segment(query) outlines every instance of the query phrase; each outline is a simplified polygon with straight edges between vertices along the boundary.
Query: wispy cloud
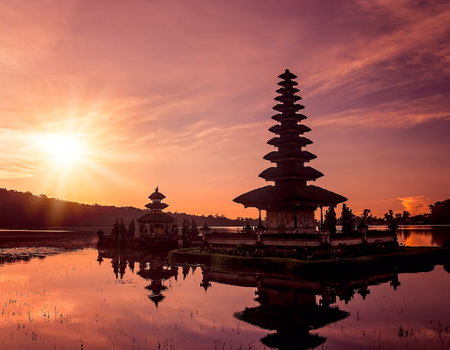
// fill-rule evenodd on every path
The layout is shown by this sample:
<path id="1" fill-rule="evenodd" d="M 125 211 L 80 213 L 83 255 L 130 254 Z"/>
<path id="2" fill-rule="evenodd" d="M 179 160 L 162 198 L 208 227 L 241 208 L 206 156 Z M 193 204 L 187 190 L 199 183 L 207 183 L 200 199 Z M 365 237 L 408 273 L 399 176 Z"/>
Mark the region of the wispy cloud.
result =
<path id="1" fill-rule="evenodd" d="M 124 169 L 119 165 L 127 161 L 134 182 L 140 184 L 163 178 L 181 191 L 176 165 L 181 164 L 189 175 L 191 189 L 202 188 L 202 176 L 217 180 L 216 184 L 233 193 L 233 186 L 259 185 L 257 174 L 264 165 L 261 157 L 271 149 L 265 144 L 272 135 L 266 130 L 276 122 L 270 119 L 278 76 L 287 67 L 297 75 L 308 118 L 305 124 L 313 128 L 323 145 L 323 156 L 339 147 L 346 148 L 339 158 L 347 165 L 358 158 L 367 170 L 364 176 L 375 178 L 387 165 L 382 157 L 365 161 L 360 153 L 373 138 L 360 136 L 380 130 L 416 130 L 414 125 L 426 128 L 435 121 L 449 118 L 448 82 L 450 78 L 450 9 L 445 1 L 324 0 L 312 1 L 238 1 L 214 2 L 202 0 L 161 2 L 137 0 L 131 4 L 118 0 L 105 2 L 84 0 L 46 0 L 26 3 L 6 0 L 0 3 L 0 118 L 0 146 L 3 177 L 36 176 L 45 169 L 30 140 L 30 135 L 50 133 L 74 133 L 83 135 L 93 163 L 106 163 L 115 169 Z M 416 141 L 421 153 L 444 159 L 450 143 L 441 137 L 438 145 L 418 137 Z M 406 148 L 393 137 L 388 147 L 380 141 L 376 146 L 381 154 Z M 339 187 L 339 164 L 333 164 L 326 173 Z M 361 203 L 371 198 L 363 198 L 345 182 L 347 191 L 355 195 L 348 202 Z M 221 201 L 214 212 L 225 212 L 235 204 Z M 412 160 L 408 166 L 395 171 L 416 172 Z M 393 198 L 403 198 L 405 191 L 397 193 L 393 185 L 391 191 Z M 440 188 L 441 196 L 450 195 L 450 187 Z M 211 200 L 206 195 L 198 200 L 208 206 Z M 444 166 L 440 176 L 450 176 L 448 167 Z M 39 188 L 38 180 L 26 183 Z M 113 187 L 97 195 L 118 190 Z M 349 143 L 352 138 L 358 141 L 357 145 Z M 118 202 L 128 197 L 118 195 Z M 344 133 L 348 140 L 338 139 Z"/>

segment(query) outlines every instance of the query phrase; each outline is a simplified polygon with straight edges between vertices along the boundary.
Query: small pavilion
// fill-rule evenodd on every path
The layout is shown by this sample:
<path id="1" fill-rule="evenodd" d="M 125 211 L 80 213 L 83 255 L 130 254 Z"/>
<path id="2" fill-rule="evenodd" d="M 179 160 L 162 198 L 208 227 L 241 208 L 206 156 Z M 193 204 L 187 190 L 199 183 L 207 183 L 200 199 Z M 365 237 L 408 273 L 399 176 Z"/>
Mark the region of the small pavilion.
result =
<path id="1" fill-rule="evenodd" d="M 175 219 L 168 214 L 163 212 L 163 210 L 169 206 L 161 201 L 167 197 L 160 192 L 158 186 L 153 193 L 148 197 L 152 202 L 145 205 L 151 211 L 138 219 L 137 218 L 137 222 L 145 225 L 145 230 L 150 233 L 164 233 L 164 226 L 173 223 Z"/>
<path id="2" fill-rule="evenodd" d="M 296 94 L 300 91 L 295 87 L 298 83 L 294 79 L 298 77 L 287 70 L 279 76 L 282 80 L 277 84 L 281 86 L 276 92 L 281 94 L 274 99 L 279 103 L 272 108 L 279 113 L 271 117 L 279 123 L 268 130 L 277 135 L 267 142 L 278 149 L 269 153 L 263 157 L 276 165 L 263 171 L 259 176 L 268 181 L 274 181 L 274 185 L 270 185 L 253 190 L 236 197 L 234 201 L 248 207 L 253 207 L 266 211 L 268 223 L 268 233 L 282 233 L 286 232 L 307 233 L 316 233 L 314 213 L 317 208 L 334 206 L 347 200 L 345 197 L 317 186 L 308 184 L 308 181 L 314 181 L 324 175 L 315 169 L 305 165 L 305 163 L 315 159 L 315 155 L 303 149 L 307 145 L 312 144 L 311 140 L 303 136 L 310 128 L 300 123 L 308 117 L 298 112 L 305 107 L 297 102 L 302 98 Z"/>

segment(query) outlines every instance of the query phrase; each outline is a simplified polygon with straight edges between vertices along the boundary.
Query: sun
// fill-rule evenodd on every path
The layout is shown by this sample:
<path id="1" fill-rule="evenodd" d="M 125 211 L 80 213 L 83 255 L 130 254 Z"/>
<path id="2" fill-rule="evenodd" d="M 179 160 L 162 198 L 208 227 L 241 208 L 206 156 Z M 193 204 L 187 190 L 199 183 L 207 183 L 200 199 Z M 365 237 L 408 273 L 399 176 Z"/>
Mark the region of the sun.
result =
<path id="1" fill-rule="evenodd" d="M 42 153 L 51 161 L 57 165 L 69 165 L 80 162 L 82 160 L 84 151 L 80 136 L 75 134 L 51 134 L 49 135 L 42 135 L 38 137 L 38 146 Z"/>

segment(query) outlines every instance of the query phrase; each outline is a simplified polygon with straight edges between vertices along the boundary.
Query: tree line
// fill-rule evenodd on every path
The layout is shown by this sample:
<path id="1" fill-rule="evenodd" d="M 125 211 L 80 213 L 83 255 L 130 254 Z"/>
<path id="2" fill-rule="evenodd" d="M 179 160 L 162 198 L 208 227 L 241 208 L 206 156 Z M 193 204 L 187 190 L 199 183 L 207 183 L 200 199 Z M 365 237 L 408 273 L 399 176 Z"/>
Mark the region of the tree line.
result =
<path id="1" fill-rule="evenodd" d="M 342 225 L 342 232 L 349 233 L 354 230 L 356 226 L 364 225 L 391 224 L 427 224 L 431 225 L 442 224 L 450 224 L 450 199 L 445 200 L 436 202 L 429 206 L 430 213 L 412 215 L 406 210 L 400 213 L 395 213 L 391 210 L 389 210 L 381 217 L 373 216 L 371 209 L 364 209 L 360 216 L 353 214 L 351 209 L 344 204 L 343 204 L 341 216 L 338 219 L 334 207 L 331 207 L 326 211 L 322 227 L 329 230 L 334 233 L 336 232 L 336 225 Z"/>
<path id="2" fill-rule="evenodd" d="M 35 228 L 58 227 L 111 227 L 117 219 L 121 219 L 125 222 L 130 222 L 137 219 L 145 214 L 148 211 L 130 206 L 123 207 L 109 206 L 104 206 L 97 204 L 90 205 L 48 197 L 45 194 L 35 195 L 28 191 L 24 192 L 0 188 L 0 228 Z M 227 218 L 223 215 L 216 214 L 216 215 L 201 216 L 174 212 L 176 213 L 166 212 L 175 218 L 176 222 L 181 225 L 185 219 L 190 221 L 195 220 L 199 225 L 218 226 L 240 226 L 245 224 L 246 220 L 252 220 L 250 224 L 254 224 L 258 221 L 255 219 L 245 219 L 241 218 L 234 220 Z"/>
<path id="3" fill-rule="evenodd" d="M 35 195 L 28 191 L 24 192 L 0 188 L 0 228 L 34 228 L 57 227 L 111 227 L 118 218 L 126 222 L 130 222 L 144 215 L 146 210 L 129 206 L 123 207 L 84 204 L 47 197 L 45 194 Z M 338 219 L 333 207 L 331 212 L 325 214 L 325 220 L 335 220 L 337 225 L 345 225 L 349 224 L 359 225 L 362 220 L 366 225 L 383 224 L 388 224 L 394 221 L 399 224 L 450 224 L 450 198 L 429 206 L 430 212 L 424 214 L 412 215 L 406 210 L 400 213 L 394 213 L 391 209 L 381 217 L 374 216 L 370 209 L 365 209 L 361 215 L 354 215 L 348 207 L 344 206 L 345 210 Z M 168 211 L 167 213 L 173 216 L 180 227 L 186 221 L 190 222 L 195 221 L 200 226 L 206 225 L 211 226 L 244 226 L 247 222 L 254 227 L 258 224 L 258 219 L 252 218 L 245 218 L 229 219 L 222 214 L 208 215 L 195 215 Z"/>

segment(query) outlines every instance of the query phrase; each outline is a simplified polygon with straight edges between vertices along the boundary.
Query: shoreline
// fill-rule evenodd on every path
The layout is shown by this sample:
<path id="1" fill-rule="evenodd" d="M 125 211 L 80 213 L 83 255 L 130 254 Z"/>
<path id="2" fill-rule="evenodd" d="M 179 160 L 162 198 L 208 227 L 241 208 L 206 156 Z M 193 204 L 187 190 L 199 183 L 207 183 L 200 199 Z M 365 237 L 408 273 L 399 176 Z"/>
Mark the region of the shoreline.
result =
<path id="1" fill-rule="evenodd" d="M 324 280 L 335 281 L 358 278 L 375 273 L 386 272 L 409 273 L 432 271 L 436 265 L 444 265 L 445 270 L 450 271 L 450 248 L 440 247 L 405 247 L 398 251 L 384 254 L 365 255 L 342 261 L 330 260 L 300 260 L 292 258 L 270 257 L 245 257 L 201 252 L 198 248 L 188 248 L 169 251 L 169 261 L 175 265 L 201 265 L 216 271 L 241 274 L 252 274 L 259 273 L 294 278 L 306 278 L 312 280 Z"/>
<path id="2" fill-rule="evenodd" d="M 56 227 L 54 228 L 45 230 L 33 229 L 4 229 L 0 230 L 0 248 L 27 247 L 31 246 L 36 247 L 43 246 L 47 247 L 76 248 L 81 248 L 84 246 L 94 246 L 97 244 L 98 238 L 97 234 L 98 228 L 92 228 L 88 227 L 84 228 L 78 227 Z"/>

